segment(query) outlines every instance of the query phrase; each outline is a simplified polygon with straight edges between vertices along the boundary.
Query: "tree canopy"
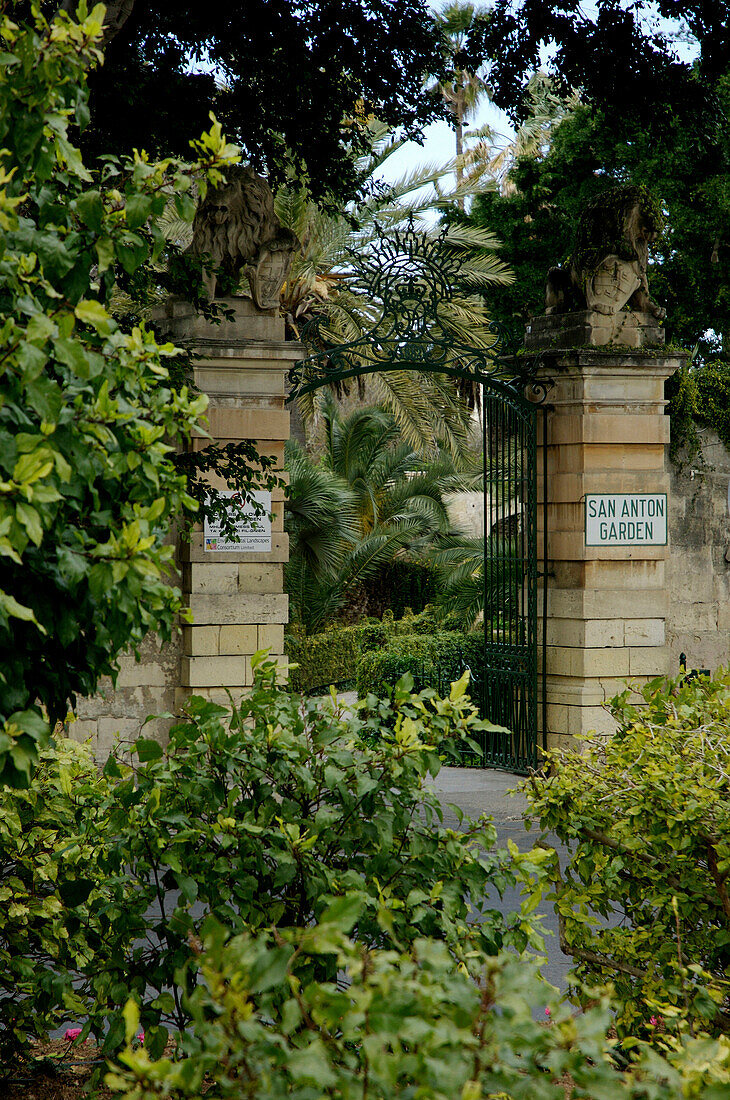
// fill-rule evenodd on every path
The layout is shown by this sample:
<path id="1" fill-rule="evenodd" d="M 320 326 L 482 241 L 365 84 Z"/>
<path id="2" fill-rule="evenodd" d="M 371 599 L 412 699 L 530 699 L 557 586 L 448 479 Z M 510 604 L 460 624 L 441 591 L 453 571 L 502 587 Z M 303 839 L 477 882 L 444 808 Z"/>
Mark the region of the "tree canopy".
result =
<path id="1" fill-rule="evenodd" d="M 425 75 L 445 76 L 440 35 L 424 0 L 248 0 L 237 5 L 215 0 L 161 0 L 154 4 L 114 0 L 112 16 L 122 7 L 128 16 L 106 48 L 105 62 L 90 79 L 92 123 L 84 137 L 85 153 L 131 153 L 136 146 L 154 155 L 187 155 L 189 135 L 205 129 L 211 109 L 256 169 L 282 179 L 288 163 L 308 172 L 314 197 L 327 193 L 350 198 L 354 179 L 351 154 L 367 147 L 362 125 L 369 114 L 416 137 L 419 127 L 446 112 L 444 104 L 424 90 Z"/>

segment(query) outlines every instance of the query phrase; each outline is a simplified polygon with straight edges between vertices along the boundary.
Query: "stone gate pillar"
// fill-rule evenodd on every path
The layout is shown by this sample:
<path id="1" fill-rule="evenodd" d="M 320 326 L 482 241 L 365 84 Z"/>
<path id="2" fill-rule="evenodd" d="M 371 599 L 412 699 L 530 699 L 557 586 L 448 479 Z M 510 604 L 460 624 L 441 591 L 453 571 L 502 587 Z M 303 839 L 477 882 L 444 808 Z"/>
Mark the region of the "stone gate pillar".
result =
<path id="1" fill-rule="evenodd" d="M 250 655 L 267 648 L 274 659 L 283 659 L 284 626 L 288 613 L 288 597 L 284 594 L 283 567 L 288 558 L 288 538 L 283 529 L 283 490 L 273 490 L 270 548 L 239 551 L 213 549 L 203 530 L 197 530 L 190 541 L 179 544 L 183 593 L 194 618 L 191 626 L 185 626 L 176 704 L 192 692 L 219 702 L 227 702 L 227 688 L 235 695 L 252 684 Z M 172 340 L 189 348 L 194 354 L 195 385 L 209 397 L 208 430 L 214 441 L 221 444 L 253 439 L 260 454 L 276 457 L 278 470 L 283 471 L 285 442 L 289 437 L 289 411 L 284 408 L 286 371 L 303 353 L 301 344 L 284 341 L 284 321 L 277 309 L 262 311 L 248 298 L 222 299 L 223 306 L 234 311 L 235 320 L 212 324 L 196 313 L 188 303 L 173 300 L 168 303 L 166 325 Z M 194 444 L 202 449 L 211 441 L 201 436 Z M 220 479 L 210 479 L 215 488 L 227 488 Z"/>
<path id="2" fill-rule="evenodd" d="M 546 634 L 547 745 L 555 748 L 571 737 L 581 740 L 589 731 L 610 732 L 615 726 L 600 704 L 624 688 L 626 679 L 640 682 L 670 671 L 664 630 L 668 605 L 669 487 L 664 455 L 669 436 L 669 420 L 664 414 L 664 381 L 682 365 L 683 357 L 663 350 L 663 330 L 647 314 L 622 312 L 612 316 L 585 311 L 536 318 L 527 328 L 526 350 L 539 355 L 541 377 L 551 380 L 545 439 L 539 438 L 538 471 L 542 479 L 543 448 L 547 448 L 547 543 L 549 568 Z M 539 542 L 544 539 L 543 516 L 539 520 Z"/>

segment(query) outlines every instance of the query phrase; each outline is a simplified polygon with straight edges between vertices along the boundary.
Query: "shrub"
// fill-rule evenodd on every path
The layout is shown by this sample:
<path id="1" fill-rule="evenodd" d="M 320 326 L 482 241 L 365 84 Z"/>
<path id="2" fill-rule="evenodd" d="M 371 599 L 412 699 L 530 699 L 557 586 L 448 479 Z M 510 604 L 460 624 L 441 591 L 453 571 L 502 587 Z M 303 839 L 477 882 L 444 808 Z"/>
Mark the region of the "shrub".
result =
<path id="1" fill-rule="evenodd" d="M 289 631 L 285 636 L 285 651 L 290 661 L 300 666 L 291 670 L 290 681 L 292 689 L 307 694 L 318 690 L 326 694 L 329 686 L 355 680 L 357 663 L 360 651 L 358 626 L 331 626 L 322 632 L 311 635 Z"/>
<path id="2" fill-rule="evenodd" d="M 98 847 L 85 837 L 81 821 L 98 813 L 106 795 L 106 780 L 99 776 L 88 748 L 69 741 L 58 740 L 55 747 L 43 750 L 29 790 L 4 790 L 0 829 L 0 1071 L 11 1062 L 13 1052 L 25 1046 L 28 1036 L 41 1036 L 58 1023 L 59 1011 L 73 1016 L 88 1009 L 89 985 L 80 986 L 82 972 L 92 965 L 102 969 L 108 956 L 106 935 L 110 922 L 101 920 L 98 911 L 100 871 Z"/>
<path id="3" fill-rule="evenodd" d="M 478 634 L 467 635 L 454 631 L 437 631 L 427 633 L 399 634 L 390 638 L 386 648 L 364 653 L 357 665 L 357 693 L 363 698 L 369 694 L 386 696 L 392 693 L 394 684 L 406 673 L 412 676 L 416 691 L 431 686 L 444 691 L 451 682 L 462 676 L 464 666 L 479 668 L 483 663 L 483 637 Z"/>
<path id="4" fill-rule="evenodd" d="M 198 960 L 203 979 L 188 1000 L 194 1026 L 183 1037 L 180 1058 L 151 1060 L 146 1049 L 131 1045 L 140 1023 L 135 1004 L 126 1006 L 128 1046 L 104 1082 L 121 1100 L 154 1100 L 155 1096 L 197 1099 L 204 1093 L 224 1100 L 316 1097 L 442 1100 L 489 1098 L 504 1100 L 563 1100 L 568 1096 L 610 1100 L 654 1100 L 682 1096 L 713 1100 L 726 1096 L 730 1077 L 730 1044 L 701 1037 L 679 1043 L 663 1057 L 643 1047 L 623 1070 L 617 1066 L 615 1041 L 606 1037 L 612 1018 L 607 997 L 595 994 L 592 1008 L 577 1015 L 553 1000 L 554 990 L 537 976 L 534 963 L 505 952 L 490 960 L 479 954 L 470 960 L 471 974 L 457 968 L 443 943 L 421 938 L 401 952 L 369 949 L 345 936 L 357 919 L 358 905 L 343 898 L 323 911 L 319 924 L 309 929 L 244 934 L 227 940 L 221 927 L 209 926 Z M 325 958 L 341 978 L 336 985 L 317 976 Z"/>
<path id="5" fill-rule="evenodd" d="M 696 1026 L 730 1033 L 730 905 L 728 883 L 730 863 L 730 672 L 720 672 L 715 679 L 655 680 L 643 689 L 644 706 L 631 705 L 627 691 L 610 702 L 620 728 L 615 736 L 589 743 L 585 751 L 548 755 L 554 775 L 531 778 L 526 785 L 532 816 L 572 849 L 564 873 L 554 859 L 554 899 L 561 923 L 564 949 L 575 958 L 579 977 L 614 983 L 618 1007 L 617 1023 L 622 1033 L 648 1030 L 650 1017 L 661 1017 L 670 1027 L 673 1018 L 686 1016 Z"/>
<path id="6" fill-rule="evenodd" d="M 187 1001 L 196 981 L 194 942 L 211 916 L 231 933 L 313 924 L 337 897 L 357 896 L 357 940 L 365 947 L 405 949 L 419 937 L 440 939 L 455 960 L 465 960 L 473 950 L 494 954 L 506 944 L 521 951 L 529 941 L 538 943 L 530 919 L 517 912 L 504 919 L 486 898 L 489 891 L 516 885 L 516 864 L 506 852 L 493 851 L 497 833 L 487 821 L 467 822 L 457 831 L 442 828 L 438 800 L 424 782 L 440 769 L 440 754 L 482 728 L 460 682 L 445 701 L 428 692 L 413 696 L 402 683 L 393 700 L 372 708 L 367 717 L 324 710 L 276 686 L 274 664 L 258 665 L 252 693 L 231 710 L 193 696 L 164 753 L 156 742 L 141 738 L 134 747 L 134 767 L 111 756 L 100 779 L 91 773 L 87 750 L 75 747 L 80 763 L 70 772 L 64 749 L 49 751 L 44 769 L 27 792 L 14 792 L 12 805 L 28 807 L 19 825 L 10 813 L 4 835 L 3 906 L 14 928 L 4 941 L 5 1019 L 22 1014 L 20 1024 L 5 1027 L 16 1047 L 73 1012 L 110 1054 L 124 1041 L 123 1007 L 130 997 L 140 1004 L 149 1057 L 161 1055 L 170 1028 L 183 1031 L 191 1018 Z M 47 789 L 54 809 L 48 826 L 38 801 Z M 24 914 L 38 904 L 38 896 L 51 899 L 29 923 Z M 365 742 L 377 730 L 375 749 Z"/>

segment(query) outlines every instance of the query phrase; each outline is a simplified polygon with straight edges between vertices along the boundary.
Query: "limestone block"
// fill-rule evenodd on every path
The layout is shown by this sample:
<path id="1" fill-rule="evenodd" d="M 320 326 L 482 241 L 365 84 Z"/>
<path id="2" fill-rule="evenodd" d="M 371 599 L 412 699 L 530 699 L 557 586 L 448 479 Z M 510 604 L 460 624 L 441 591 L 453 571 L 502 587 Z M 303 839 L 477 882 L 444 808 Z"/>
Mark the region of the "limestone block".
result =
<path id="1" fill-rule="evenodd" d="M 283 565 L 277 564 L 266 564 L 252 563 L 240 561 L 238 565 L 238 591 L 245 593 L 281 593 L 283 589 Z"/>
<path id="2" fill-rule="evenodd" d="M 618 589 L 623 588 L 631 590 L 631 595 L 627 595 L 626 599 L 633 600 L 633 594 L 635 590 L 651 591 L 664 589 L 665 581 L 665 559 L 649 560 L 641 559 L 638 555 L 634 558 L 610 560 L 586 559 L 582 564 L 582 582 L 587 589 Z"/>
<path id="3" fill-rule="evenodd" d="M 629 650 L 625 648 L 616 648 L 586 649 L 547 645 L 547 671 L 550 676 L 562 675 L 576 677 L 624 677 L 629 675 Z"/>
<path id="4" fill-rule="evenodd" d="M 210 656 L 219 654 L 219 643 L 220 627 L 216 625 L 210 626 L 184 626 L 183 631 L 183 655 L 188 656 Z"/>
<path id="5" fill-rule="evenodd" d="M 624 621 L 620 619 L 590 620 L 562 618 L 548 619 L 546 632 L 548 645 L 574 648 L 587 647 L 619 647 L 624 645 Z M 541 641 L 540 630 L 538 630 L 538 641 Z"/>
<path id="6" fill-rule="evenodd" d="M 670 650 L 666 647 L 630 647 L 628 651 L 629 655 L 629 672 L 631 676 L 643 676 L 654 677 L 668 674 L 670 669 Z"/>
<path id="7" fill-rule="evenodd" d="M 617 694 L 626 690 L 627 685 L 626 678 L 570 676 L 548 674 L 546 681 L 546 695 L 549 702 L 571 706 L 600 706 Z M 637 694 L 634 701 L 640 701 Z"/>
<path id="8" fill-rule="evenodd" d="M 614 346 L 638 348 L 648 345 L 659 345 L 664 343 L 664 331 L 652 315 L 631 311 L 621 311 L 608 315 L 588 309 L 569 313 L 544 315 L 531 318 L 526 327 L 525 348 L 529 351 L 570 348 Z"/>
<path id="9" fill-rule="evenodd" d="M 283 654 L 284 644 L 284 625 L 275 624 L 273 625 L 262 625 L 258 627 L 258 636 L 257 649 L 261 650 L 266 649 L 270 649 L 273 656 Z"/>
<path id="10" fill-rule="evenodd" d="M 236 397 L 283 398 L 285 394 L 284 375 L 281 365 L 272 360 L 268 363 L 252 363 L 247 360 L 239 361 L 221 360 L 195 364 L 194 379 L 199 389 L 207 394 L 216 405 L 219 397 Z"/>
<path id="11" fill-rule="evenodd" d="M 548 750 L 552 752 L 559 752 L 574 751 L 580 747 L 571 736 L 566 733 L 556 732 L 549 730 L 547 739 L 548 745 Z"/>
<path id="12" fill-rule="evenodd" d="M 120 669 L 116 684 L 117 692 L 126 688 L 149 687 L 164 687 L 173 679 L 178 669 L 170 670 L 155 660 L 148 657 L 145 661 L 135 662 L 133 658 L 125 656 L 120 661 Z"/>
<path id="13" fill-rule="evenodd" d="M 289 439 L 289 427 L 290 411 L 278 408 L 233 409 L 218 407 L 209 407 L 208 412 L 209 432 L 214 439 L 223 440 L 251 439 L 263 442 Z"/>
<path id="14" fill-rule="evenodd" d="M 232 626 L 220 626 L 219 653 L 222 655 L 234 655 L 253 654 L 258 649 L 257 627 L 253 625 L 236 625 Z"/>
<path id="15" fill-rule="evenodd" d="M 135 718 L 99 717 L 97 725 L 97 740 L 94 748 L 97 755 L 105 758 L 118 743 L 131 744 L 141 733 L 139 720 Z M 149 737 L 150 731 L 145 727 L 144 734 Z"/>
<path id="16" fill-rule="evenodd" d="M 663 647 L 666 642 L 666 631 L 664 618 L 657 618 L 653 619 L 628 619 L 624 621 L 625 633 L 625 644 L 631 647 L 649 646 L 654 647 Z"/>
<path id="17" fill-rule="evenodd" d="M 669 596 L 667 590 L 632 590 L 629 597 L 623 588 L 609 589 L 565 589 L 548 587 L 548 614 L 550 618 L 561 618 L 610 619 L 618 614 L 627 619 L 658 618 L 665 615 L 669 604 Z"/>
<path id="18" fill-rule="evenodd" d="M 590 444 L 666 444 L 669 440 L 669 419 L 660 412 L 647 413 L 640 415 L 619 409 L 614 414 L 596 413 L 589 415 L 566 415 L 555 418 L 551 426 L 549 439 L 551 445 Z"/>
<path id="19" fill-rule="evenodd" d="M 567 707 L 568 719 L 566 731 L 571 737 L 578 741 L 590 738 L 595 734 L 602 736 L 615 734 L 618 724 L 602 706 L 596 707 Z"/>
<path id="20" fill-rule="evenodd" d="M 229 562 L 207 562 L 203 564 L 188 564 L 183 567 L 183 588 L 186 594 L 201 593 L 234 593 L 238 591 L 238 561 L 234 560 Z"/>
<path id="21" fill-rule="evenodd" d="M 244 656 L 209 656 L 205 657 L 183 657 L 181 661 L 181 685 L 195 689 L 206 687 L 242 687 L 252 684 L 250 659 Z"/>
<path id="22" fill-rule="evenodd" d="M 288 597 L 284 594 L 239 594 L 235 596 L 212 594 L 193 594 L 190 599 L 190 607 L 195 625 L 229 625 L 283 623 L 287 621 L 288 607 Z"/>
<path id="23" fill-rule="evenodd" d="M 92 750 L 95 746 L 95 742 L 98 734 L 98 719 L 74 719 L 68 723 L 67 736 L 71 739 L 82 744 L 88 741 L 92 742 Z"/>

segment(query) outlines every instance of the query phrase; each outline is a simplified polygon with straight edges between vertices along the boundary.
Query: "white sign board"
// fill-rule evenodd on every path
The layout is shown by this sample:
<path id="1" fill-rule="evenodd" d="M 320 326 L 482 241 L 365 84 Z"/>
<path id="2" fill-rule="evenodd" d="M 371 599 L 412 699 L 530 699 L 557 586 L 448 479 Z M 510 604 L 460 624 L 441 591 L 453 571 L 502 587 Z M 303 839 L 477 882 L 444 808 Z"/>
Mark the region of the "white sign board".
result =
<path id="1" fill-rule="evenodd" d="M 219 552 L 271 552 L 271 493 L 264 491 L 253 491 L 244 497 L 240 492 L 225 491 L 218 494 L 229 499 L 227 506 L 228 515 L 235 520 L 235 538 L 231 541 L 221 535 L 220 523 L 204 521 L 204 551 Z M 252 502 L 260 506 L 258 515 Z"/>
<path id="2" fill-rule="evenodd" d="M 587 546 L 667 545 L 667 494 L 655 494 L 585 494 L 585 541 Z"/>

